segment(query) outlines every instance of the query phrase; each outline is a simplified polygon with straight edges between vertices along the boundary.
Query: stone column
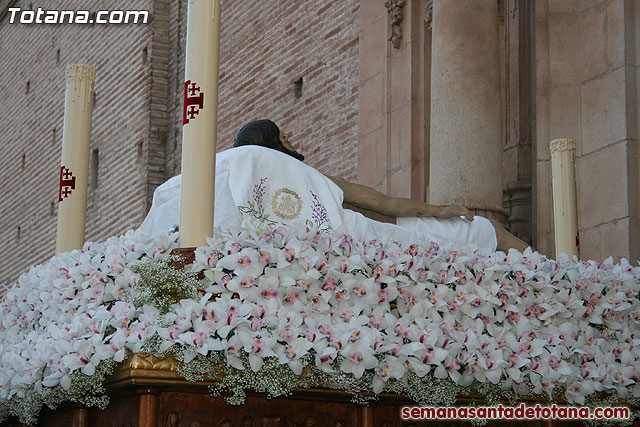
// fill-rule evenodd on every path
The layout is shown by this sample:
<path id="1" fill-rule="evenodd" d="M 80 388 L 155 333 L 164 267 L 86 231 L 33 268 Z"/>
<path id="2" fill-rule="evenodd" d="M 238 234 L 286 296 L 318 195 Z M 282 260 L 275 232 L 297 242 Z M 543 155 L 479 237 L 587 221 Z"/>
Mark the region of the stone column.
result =
<path id="1" fill-rule="evenodd" d="M 498 20 L 497 1 L 487 0 L 433 0 L 430 156 L 430 177 L 429 202 L 435 204 L 462 204 L 474 209 L 480 214 L 505 221 L 506 213 L 502 206 L 502 158 Z"/>
<path id="2" fill-rule="evenodd" d="M 503 121 L 502 126 L 504 138 L 503 163 L 503 205 L 509 212 L 508 225 L 511 232 L 522 240 L 532 243 L 533 231 L 532 188 L 533 166 L 534 162 L 532 152 L 532 111 L 533 103 L 532 94 L 533 75 L 531 68 L 533 50 L 532 29 L 533 0 L 510 0 L 504 4 L 504 10 L 499 15 L 499 21 L 504 31 L 503 37 L 504 50 L 501 54 L 504 62 L 503 71 L 502 99 Z"/>

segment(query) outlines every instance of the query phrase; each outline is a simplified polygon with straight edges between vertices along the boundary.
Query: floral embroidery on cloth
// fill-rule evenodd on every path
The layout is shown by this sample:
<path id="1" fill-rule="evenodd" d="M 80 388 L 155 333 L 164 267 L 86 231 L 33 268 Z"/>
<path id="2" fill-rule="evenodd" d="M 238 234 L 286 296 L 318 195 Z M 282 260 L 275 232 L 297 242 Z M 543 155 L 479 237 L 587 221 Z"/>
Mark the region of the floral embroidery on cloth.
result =
<path id="1" fill-rule="evenodd" d="M 274 195 L 271 199 L 271 207 L 275 215 L 281 219 L 286 220 L 293 220 L 299 217 L 304 204 L 302 197 L 298 193 L 288 188 L 284 187 L 275 191 Z M 280 223 L 269 218 L 270 214 L 266 212 L 264 203 L 266 190 L 266 185 L 268 178 L 264 176 L 254 187 L 252 193 L 252 199 L 248 201 L 246 205 L 238 206 L 238 210 L 242 216 L 248 215 L 272 225 Z M 320 201 L 317 194 L 310 190 L 312 198 L 311 205 L 311 217 L 303 221 L 308 227 L 312 227 L 324 232 L 327 232 L 332 230 L 328 216 L 327 209 Z"/>
<path id="2" fill-rule="evenodd" d="M 312 220 L 306 219 L 306 225 L 317 228 L 318 230 L 325 231 L 332 230 L 329 222 L 328 217 L 327 211 L 325 207 L 319 200 L 317 195 L 311 190 L 310 191 L 313 198 L 312 213 Z"/>
<path id="3" fill-rule="evenodd" d="M 257 219 L 267 222 L 271 224 L 277 224 L 277 222 L 269 219 L 267 214 L 265 214 L 263 202 L 265 190 L 265 183 L 267 180 L 266 176 L 265 178 L 261 178 L 259 183 L 254 185 L 253 196 L 253 200 L 248 201 L 246 206 L 238 206 L 238 211 L 243 215 L 248 215 L 252 216 Z"/>

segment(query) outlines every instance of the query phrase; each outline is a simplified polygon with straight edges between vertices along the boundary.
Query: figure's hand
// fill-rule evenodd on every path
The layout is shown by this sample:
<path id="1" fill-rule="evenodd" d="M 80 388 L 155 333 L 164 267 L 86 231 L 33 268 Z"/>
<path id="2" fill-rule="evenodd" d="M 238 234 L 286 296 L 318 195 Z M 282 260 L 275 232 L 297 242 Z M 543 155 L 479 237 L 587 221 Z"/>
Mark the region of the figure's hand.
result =
<path id="1" fill-rule="evenodd" d="M 471 221 L 474 219 L 474 215 L 472 211 L 465 207 L 460 205 L 450 205 L 446 206 L 440 206 L 440 214 L 437 216 L 440 218 L 448 218 L 452 217 L 463 216 L 467 218 L 467 219 Z"/>

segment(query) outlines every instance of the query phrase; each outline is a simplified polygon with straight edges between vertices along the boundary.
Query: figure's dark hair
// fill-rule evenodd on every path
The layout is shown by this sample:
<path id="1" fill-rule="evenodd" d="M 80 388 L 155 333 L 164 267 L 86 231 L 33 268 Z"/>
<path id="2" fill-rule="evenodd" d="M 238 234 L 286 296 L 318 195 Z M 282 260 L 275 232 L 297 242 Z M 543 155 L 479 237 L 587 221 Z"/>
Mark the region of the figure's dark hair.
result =
<path id="1" fill-rule="evenodd" d="M 267 119 L 263 119 L 250 122 L 242 127 L 237 133 L 235 137 L 233 147 L 249 145 L 257 145 L 273 149 L 289 155 L 301 161 L 304 161 L 304 156 L 298 152 L 287 149 L 280 140 L 280 130 L 276 124 L 272 121 Z"/>

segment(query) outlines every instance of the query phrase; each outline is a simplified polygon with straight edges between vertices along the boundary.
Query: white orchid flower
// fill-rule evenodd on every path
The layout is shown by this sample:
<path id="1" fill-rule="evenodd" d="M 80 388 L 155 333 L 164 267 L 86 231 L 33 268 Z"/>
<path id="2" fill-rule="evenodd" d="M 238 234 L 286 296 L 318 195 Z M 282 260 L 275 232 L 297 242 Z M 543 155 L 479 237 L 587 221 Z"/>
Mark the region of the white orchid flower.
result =
<path id="1" fill-rule="evenodd" d="M 275 346 L 274 351 L 278 359 L 280 364 L 287 364 L 296 375 L 300 375 L 302 371 L 303 367 L 302 363 L 300 359 L 308 352 L 312 345 L 309 341 L 303 338 L 296 338 L 284 345 L 278 344 Z"/>
<path id="2" fill-rule="evenodd" d="M 358 343 L 348 344 L 344 349 L 339 352 L 344 358 L 341 363 L 340 366 L 341 371 L 348 373 L 352 373 L 356 378 L 360 378 L 366 369 L 372 369 L 378 365 L 378 360 L 374 355 L 371 347 Z"/>

